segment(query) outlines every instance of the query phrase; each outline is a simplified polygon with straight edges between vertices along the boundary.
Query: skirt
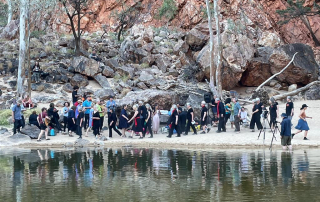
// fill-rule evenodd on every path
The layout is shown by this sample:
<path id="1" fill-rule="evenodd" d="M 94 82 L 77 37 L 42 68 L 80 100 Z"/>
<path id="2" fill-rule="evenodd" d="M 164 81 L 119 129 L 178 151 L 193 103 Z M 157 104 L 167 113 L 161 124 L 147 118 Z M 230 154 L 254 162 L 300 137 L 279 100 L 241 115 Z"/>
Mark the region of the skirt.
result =
<path id="1" fill-rule="evenodd" d="M 126 129 L 130 127 L 130 125 L 129 125 L 127 120 L 123 117 L 120 117 L 119 124 L 118 128 L 121 129 Z"/>
<path id="2" fill-rule="evenodd" d="M 157 115 L 154 115 L 152 125 L 153 131 L 158 132 L 160 124 L 160 119 L 159 114 L 155 114 Z"/>
<path id="3" fill-rule="evenodd" d="M 136 118 L 134 121 L 132 129 L 135 133 L 143 132 L 143 129 L 142 124 L 140 118 Z"/>
<path id="4" fill-rule="evenodd" d="M 302 119 L 299 119 L 298 124 L 295 128 L 298 130 L 306 131 L 310 130 L 308 125 L 307 122 Z"/>

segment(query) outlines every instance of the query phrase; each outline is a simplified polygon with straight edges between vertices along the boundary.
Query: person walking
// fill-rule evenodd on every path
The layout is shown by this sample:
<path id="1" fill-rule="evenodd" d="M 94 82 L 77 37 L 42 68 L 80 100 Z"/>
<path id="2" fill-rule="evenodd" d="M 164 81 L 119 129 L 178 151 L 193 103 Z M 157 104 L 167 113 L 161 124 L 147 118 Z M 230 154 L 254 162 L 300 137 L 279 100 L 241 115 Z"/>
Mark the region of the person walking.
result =
<path id="1" fill-rule="evenodd" d="M 203 101 L 201 103 L 201 127 L 203 131 L 199 134 L 206 134 L 207 129 L 208 131 L 209 133 L 210 129 L 208 128 L 207 128 L 207 124 L 208 110 L 206 106 L 205 107 L 206 103 L 207 102 Z"/>
<path id="2" fill-rule="evenodd" d="M 275 124 L 276 126 L 277 119 L 279 115 L 279 111 L 278 104 L 272 96 L 269 101 L 270 107 L 269 106 L 270 118 L 270 123 L 271 133 L 275 128 Z M 287 120 L 288 116 L 288 114 L 286 117 Z M 289 119 L 291 120 L 290 117 Z"/>
<path id="3" fill-rule="evenodd" d="M 109 118 L 110 112 L 110 108 L 113 107 L 111 108 L 116 108 L 117 106 L 115 101 L 114 101 L 112 96 L 110 96 L 109 101 L 107 101 L 106 105 L 108 116 Z"/>
<path id="4" fill-rule="evenodd" d="M 220 100 L 219 98 L 216 98 L 217 112 L 217 116 L 219 119 L 218 130 L 216 131 L 217 133 L 226 132 L 225 123 L 224 124 L 225 109 L 224 105 Z"/>
<path id="5" fill-rule="evenodd" d="M 294 114 L 294 104 L 293 104 L 291 96 L 289 96 L 287 97 L 286 110 L 286 114 L 288 117 L 289 120 L 290 118 L 291 122 Z"/>
<path id="6" fill-rule="evenodd" d="M 121 109 L 121 114 L 119 120 L 119 124 L 118 128 L 122 130 L 122 136 L 120 137 L 126 137 L 126 134 L 125 133 L 128 128 L 129 128 L 129 124 L 128 123 L 129 119 L 127 115 L 127 105 L 124 105 L 122 111 Z"/>
<path id="7" fill-rule="evenodd" d="M 45 133 L 45 136 L 46 140 L 51 140 L 48 137 L 48 131 L 49 133 L 48 125 L 49 121 L 47 120 L 50 120 L 50 117 L 47 116 L 47 110 L 46 108 L 42 108 L 42 110 L 40 111 L 42 111 L 39 115 L 37 120 L 40 126 L 40 133 L 39 133 L 37 141 L 41 141 L 41 136 L 42 138 L 43 133 Z"/>
<path id="8" fill-rule="evenodd" d="M 22 105 L 22 101 L 20 100 L 18 100 L 16 104 L 12 108 L 12 118 L 14 125 L 13 130 L 13 134 L 16 134 L 18 130 L 19 134 L 20 132 L 20 128 L 24 127 L 23 126 L 23 116 L 22 111 L 24 111 L 24 107 Z"/>
<path id="9" fill-rule="evenodd" d="M 77 124 L 76 125 L 77 129 L 76 131 L 78 132 L 76 132 L 79 137 L 78 139 L 82 139 L 82 130 L 84 123 L 84 115 L 85 117 L 83 110 L 83 109 L 81 106 L 79 109 L 79 114 L 76 120 Z"/>
<path id="10" fill-rule="evenodd" d="M 119 136 L 122 136 L 121 132 L 116 128 L 117 118 L 115 113 L 115 109 L 111 107 L 110 110 L 110 118 L 108 119 L 109 131 L 109 138 L 112 138 L 112 130 L 113 130 L 117 133 L 118 133 Z"/>
<path id="11" fill-rule="evenodd" d="M 63 109 L 62 110 L 63 117 L 64 127 L 64 132 L 66 132 L 66 130 L 68 123 L 67 125 L 68 121 L 68 115 L 70 103 L 69 102 L 65 102 L 64 105 Z"/>
<path id="12" fill-rule="evenodd" d="M 153 114 L 153 119 L 152 123 L 153 133 L 156 134 L 157 134 L 159 129 L 160 123 L 160 114 L 161 114 L 159 109 L 159 105 L 157 104 L 156 103 L 155 108 Z"/>
<path id="13" fill-rule="evenodd" d="M 225 114 L 224 118 L 225 116 L 224 121 L 225 125 L 227 124 L 228 120 L 229 119 L 230 119 L 230 123 L 231 121 L 231 110 L 232 108 L 231 103 L 225 103 Z M 231 128 L 233 128 L 233 124 L 231 123 L 231 124 Z"/>
<path id="14" fill-rule="evenodd" d="M 261 103 L 259 98 L 256 98 L 255 103 L 253 107 L 252 120 L 251 118 L 250 126 L 250 130 L 251 128 L 252 132 L 255 132 L 255 125 L 257 125 L 258 130 L 261 130 L 263 127 L 261 123 L 260 117 L 261 118 L 263 104 Z"/>
<path id="15" fill-rule="evenodd" d="M 232 101 L 234 104 L 233 113 L 234 111 L 234 119 L 235 131 L 236 133 L 240 133 L 240 119 L 241 115 L 240 114 L 241 112 L 241 108 L 240 103 L 239 103 L 237 98 L 233 98 Z"/>
<path id="16" fill-rule="evenodd" d="M 133 126 L 132 128 L 132 132 L 130 136 L 129 137 L 129 138 L 133 138 L 133 134 L 135 133 L 139 133 L 140 137 L 139 139 L 143 139 L 143 133 L 142 135 L 143 130 L 140 118 L 140 114 L 139 107 L 138 105 L 134 105 L 133 108 L 133 109 L 135 112 L 133 116 L 128 122 L 129 123 L 133 121 L 134 120 Z"/>
<path id="17" fill-rule="evenodd" d="M 188 108 L 187 115 L 187 126 L 185 131 L 185 135 L 188 135 L 188 133 L 190 129 L 190 127 L 191 127 L 193 131 L 193 135 L 197 135 L 197 131 L 194 125 L 194 113 L 193 108 L 192 108 L 190 103 L 185 104 L 187 105 L 187 110 Z"/>
<path id="18" fill-rule="evenodd" d="M 283 119 L 281 123 L 281 129 L 280 133 L 281 139 L 281 143 L 283 147 L 283 148 L 285 151 L 288 147 L 290 151 L 292 150 L 291 139 L 292 139 L 291 134 L 291 120 L 287 117 L 286 113 L 282 113 L 284 114 L 281 114 L 282 119 Z"/>
<path id="19" fill-rule="evenodd" d="M 91 98 L 91 97 L 89 94 L 86 99 L 83 103 L 82 105 L 83 109 L 84 111 L 85 109 L 85 116 L 84 129 L 86 130 L 88 128 L 89 124 L 89 116 L 92 103 Z"/>
<path id="20" fill-rule="evenodd" d="M 146 134 L 144 133 L 146 129 L 145 121 L 148 115 L 147 109 L 143 102 L 141 101 L 137 102 L 139 103 L 139 108 L 138 108 L 140 115 L 141 124 L 143 129 L 143 134 Z"/>
<path id="21" fill-rule="evenodd" d="M 295 135 L 302 132 L 302 131 L 306 131 L 304 133 L 304 139 L 302 140 L 308 140 L 307 136 L 308 132 L 310 129 L 306 120 L 308 118 L 312 119 L 312 117 L 308 117 L 306 114 L 306 111 L 308 107 L 306 104 L 303 104 L 300 110 L 300 113 L 299 118 L 300 118 L 296 127 L 294 127 L 298 130 L 297 132 L 292 134 L 293 137 Z"/>
<path id="22" fill-rule="evenodd" d="M 70 137 L 73 137 L 72 133 L 75 132 L 76 132 L 76 120 L 75 113 L 76 107 L 74 106 L 72 106 L 68 113 L 68 132 Z"/>
<path id="23" fill-rule="evenodd" d="M 166 137 L 171 138 L 174 130 L 175 129 L 177 133 L 177 136 L 175 137 L 181 137 L 180 134 L 179 127 L 178 122 L 179 124 L 178 115 L 178 110 L 176 105 L 172 105 L 171 111 L 171 115 L 169 119 L 168 126 L 169 124 L 169 135 Z"/>
<path id="24" fill-rule="evenodd" d="M 149 131 L 150 135 L 149 139 L 150 138 L 153 138 L 152 123 L 151 118 L 152 120 L 152 109 L 150 105 L 148 104 L 146 104 L 147 114 L 145 121 L 145 129 L 143 133 L 143 137 L 145 137 L 146 132 L 147 134 L 147 130 Z"/>

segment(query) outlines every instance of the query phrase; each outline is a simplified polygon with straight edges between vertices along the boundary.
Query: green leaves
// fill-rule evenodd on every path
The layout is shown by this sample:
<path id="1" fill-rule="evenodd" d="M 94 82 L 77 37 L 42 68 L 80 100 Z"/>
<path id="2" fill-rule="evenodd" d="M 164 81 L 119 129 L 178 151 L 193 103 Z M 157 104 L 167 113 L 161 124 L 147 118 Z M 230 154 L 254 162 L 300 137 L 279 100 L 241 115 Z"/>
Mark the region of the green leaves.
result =
<path id="1" fill-rule="evenodd" d="M 164 17 L 169 21 L 170 21 L 176 16 L 178 9 L 174 0 L 164 0 L 162 5 L 160 9 L 159 10 L 159 11 L 158 15 L 159 19 L 163 19 L 161 18 Z"/>

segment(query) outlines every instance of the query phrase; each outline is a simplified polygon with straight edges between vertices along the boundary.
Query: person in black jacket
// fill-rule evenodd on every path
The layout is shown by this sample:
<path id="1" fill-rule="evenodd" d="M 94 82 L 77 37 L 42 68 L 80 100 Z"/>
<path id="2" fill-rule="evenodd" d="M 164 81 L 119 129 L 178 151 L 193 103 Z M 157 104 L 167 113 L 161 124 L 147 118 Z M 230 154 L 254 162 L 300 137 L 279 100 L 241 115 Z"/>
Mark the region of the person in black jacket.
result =
<path id="1" fill-rule="evenodd" d="M 201 103 L 201 126 L 203 130 L 201 133 L 201 134 L 205 134 L 207 130 L 209 133 L 210 129 L 207 127 L 208 111 L 208 110 L 206 106 L 205 107 L 206 103 L 207 102 L 203 101 Z"/>
<path id="2" fill-rule="evenodd" d="M 197 131 L 193 123 L 194 123 L 194 112 L 192 108 L 190 103 L 185 104 L 187 105 L 187 110 L 188 108 L 187 115 L 187 126 L 185 131 L 185 135 L 188 135 L 188 133 L 190 129 L 190 127 L 191 127 L 194 133 L 193 134 L 193 135 L 197 135 Z"/>
<path id="3" fill-rule="evenodd" d="M 51 123 L 53 127 L 54 125 L 54 129 L 55 128 L 59 131 L 60 135 L 62 130 L 60 123 L 59 122 L 59 117 L 60 119 L 58 112 L 59 111 L 55 108 L 54 103 L 50 103 L 50 106 L 48 110 L 48 117 L 52 118 L 51 119 Z"/>
<path id="4" fill-rule="evenodd" d="M 110 110 L 110 117 L 108 118 L 109 130 L 109 137 L 112 138 L 112 129 L 117 133 L 118 133 L 119 136 L 122 136 L 121 132 L 116 128 L 117 119 L 114 108 L 111 107 Z"/>
<path id="5" fill-rule="evenodd" d="M 178 107 L 179 121 L 179 129 L 181 133 L 186 130 L 186 124 L 187 116 L 187 112 L 182 110 L 182 107 Z"/>
<path id="6" fill-rule="evenodd" d="M 226 132 L 225 121 L 225 117 L 224 119 L 225 113 L 225 109 L 224 105 L 220 100 L 219 98 L 216 98 L 217 112 L 217 116 L 219 119 L 219 121 L 217 133 Z"/>
<path id="7" fill-rule="evenodd" d="M 171 111 L 171 115 L 168 122 L 169 128 L 169 135 L 166 137 L 171 138 L 174 130 L 174 128 L 177 132 L 177 137 L 182 137 L 180 136 L 179 125 L 178 110 L 176 106 L 177 105 L 172 105 Z"/>
<path id="8" fill-rule="evenodd" d="M 140 115 L 140 119 L 143 130 L 144 132 L 146 129 L 146 125 L 144 124 L 146 119 L 147 119 L 148 113 L 147 109 L 143 102 L 141 101 L 139 101 L 139 108 L 138 108 Z"/>
<path id="9" fill-rule="evenodd" d="M 33 111 L 31 115 L 29 117 L 29 123 L 30 125 L 34 125 L 38 127 L 40 130 L 40 126 L 37 119 L 38 117 L 37 112 L 35 111 Z"/>
<path id="10" fill-rule="evenodd" d="M 148 130 L 150 134 L 150 137 L 148 138 L 153 138 L 152 123 L 152 109 L 150 105 L 148 104 L 146 104 L 147 114 L 144 124 L 145 130 L 143 132 L 143 136 L 144 138 L 147 131 Z"/>
<path id="11" fill-rule="evenodd" d="M 254 132 L 255 124 L 257 125 L 258 130 L 261 130 L 263 128 L 261 122 L 261 120 L 260 120 L 262 112 L 263 104 L 261 103 L 259 98 L 256 98 L 255 103 L 253 107 L 252 120 L 251 118 L 250 126 L 250 130 L 251 128 L 252 132 Z"/>

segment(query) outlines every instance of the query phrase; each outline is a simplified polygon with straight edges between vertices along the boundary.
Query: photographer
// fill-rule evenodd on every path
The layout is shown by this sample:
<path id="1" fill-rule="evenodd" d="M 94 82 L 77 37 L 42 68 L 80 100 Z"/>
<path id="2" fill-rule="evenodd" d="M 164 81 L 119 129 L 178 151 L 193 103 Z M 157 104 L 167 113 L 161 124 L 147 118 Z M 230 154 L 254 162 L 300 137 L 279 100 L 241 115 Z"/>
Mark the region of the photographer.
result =
<path id="1" fill-rule="evenodd" d="M 251 129 L 253 133 L 254 131 L 255 125 L 257 125 L 258 130 L 261 130 L 263 128 L 260 120 L 260 116 L 262 113 L 263 104 L 261 103 L 259 98 L 256 98 L 255 103 L 253 107 L 252 119 L 251 120 L 250 125 L 250 129 Z"/>
<path id="2" fill-rule="evenodd" d="M 279 113 L 278 104 L 273 97 L 272 98 L 271 97 L 269 101 L 270 107 L 269 106 L 270 118 L 270 127 L 272 131 L 275 127 L 276 123 Z"/>
<path id="3" fill-rule="evenodd" d="M 291 138 L 292 140 L 291 133 L 291 121 L 285 113 L 284 113 L 280 115 L 283 119 L 281 123 L 281 130 L 280 134 L 281 138 L 281 143 L 283 147 L 283 148 L 285 151 L 288 147 L 290 151 L 291 149 L 292 151 Z"/>

